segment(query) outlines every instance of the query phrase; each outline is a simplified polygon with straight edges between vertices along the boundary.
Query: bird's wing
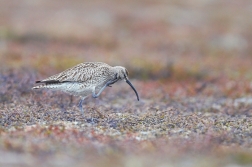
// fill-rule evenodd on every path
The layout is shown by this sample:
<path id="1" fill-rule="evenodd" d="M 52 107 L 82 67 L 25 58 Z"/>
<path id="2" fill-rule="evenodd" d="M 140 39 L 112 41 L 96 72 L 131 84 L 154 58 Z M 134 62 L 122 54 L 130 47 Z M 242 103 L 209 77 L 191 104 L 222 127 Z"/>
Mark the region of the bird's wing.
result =
<path id="1" fill-rule="evenodd" d="M 43 83 L 50 84 L 66 82 L 84 82 L 88 80 L 90 80 L 95 76 L 97 76 L 97 74 L 102 75 L 102 73 L 108 73 L 105 71 L 110 71 L 111 66 L 108 65 L 104 63 L 98 62 L 86 62 L 88 63 L 83 63 L 79 64 L 60 73 L 52 76 L 40 81 L 35 82 L 38 83 Z"/>

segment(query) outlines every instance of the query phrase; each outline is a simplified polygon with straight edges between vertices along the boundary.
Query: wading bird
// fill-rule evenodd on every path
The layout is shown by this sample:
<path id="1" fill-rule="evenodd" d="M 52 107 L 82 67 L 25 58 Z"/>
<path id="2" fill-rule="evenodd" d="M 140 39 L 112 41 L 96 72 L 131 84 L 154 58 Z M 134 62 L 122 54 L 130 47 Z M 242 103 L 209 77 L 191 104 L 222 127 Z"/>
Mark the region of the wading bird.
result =
<path id="1" fill-rule="evenodd" d="M 131 87 L 134 91 L 137 97 L 138 102 L 139 98 L 137 91 L 131 83 L 128 78 L 128 72 L 125 67 L 119 66 L 112 67 L 104 63 L 100 62 L 88 62 L 79 64 L 60 73 L 47 78 L 40 81 L 35 81 L 42 84 L 32 88 L 35 89 L 46 88 L 63 91 L 72 95 L 82 97 L 78 105 L 82 114 L 84 114 L 82 104 L 84 100 L 88 95 L 92 94 L 93 98 L 97 98 L 102 92 L 105 88 L 110 86 L 118 81 L 123 80 L 127 82 Z"/>

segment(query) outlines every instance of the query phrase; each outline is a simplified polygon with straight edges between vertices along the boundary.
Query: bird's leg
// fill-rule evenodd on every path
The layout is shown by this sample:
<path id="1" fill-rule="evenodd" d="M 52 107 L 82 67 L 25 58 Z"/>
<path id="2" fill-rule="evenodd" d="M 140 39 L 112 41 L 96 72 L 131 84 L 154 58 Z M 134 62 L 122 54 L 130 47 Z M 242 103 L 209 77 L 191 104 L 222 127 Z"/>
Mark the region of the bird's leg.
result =
<path id="1" fill-rule="evenodd" d="M 78 106 L 82 114 L 83 116 L 84 114 L 84 113 L 83 109 L 82 104 L 85 98 L 83 97 L 81 97 L 81 101 L 80 99 Z"/>
<path id="2" fill-rule="evenodd" d="M 68 96 L 70 97 L 70 102 L 69 106 L 72 106 L 73 102 L 73 95 Z"/>
<path id="3" fill-rule="evenodd" d="M 99 96 L 106 87 L 111 85 L 112 84 L 113 84 L 119 80 L 119 79 L 116 78 L 116 79 L 109 81 L 105 84 L 97 94 L 95 94 L 95 88 L 92 95 L 93 97 L 94 98 L 100 97 Z"/>
<path id="4" fill-rule="evenodd" d="M 92 94 L 93 98 L 95 98 L 99 97 L 99 96 L 102 92 L 108 85 L 106 83 L 96 95 L 95 93 L 95 89 L 94 89 Z"/>

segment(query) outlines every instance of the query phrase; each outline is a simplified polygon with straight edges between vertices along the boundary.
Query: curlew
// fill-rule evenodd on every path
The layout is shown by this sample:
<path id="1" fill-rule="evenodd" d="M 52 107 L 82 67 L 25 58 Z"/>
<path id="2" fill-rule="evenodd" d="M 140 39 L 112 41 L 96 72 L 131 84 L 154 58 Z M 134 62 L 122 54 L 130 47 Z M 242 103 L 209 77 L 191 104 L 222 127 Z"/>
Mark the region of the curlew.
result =
<path id="1" fill-rule="evenodd" d="M 36 81 L 36 83 L 41 83 L 41 85 L 36 86 L 31 89 L 35 89 L 46 88 L 63 91 L 72 95 L 81 97 L 78 107 L 79 107 L 82 114 L 84 114 L 82 104 L 84 100 L 88 95 L 92 94 L 93 98 L 98 98 L 105 88 L 110 86 L 118 81 L 122 80 L 126 81 L 134 91 L 137 97 L 138 102 L 139 98 L 137 91 L 131 83 L 128 78 L 128 72 L 125 67 L 119 66 L 112 67 L 107 64 L 100 62 L 87 62 L 79 64 L 60 73 L 47 78 L 40 81 Z"/>

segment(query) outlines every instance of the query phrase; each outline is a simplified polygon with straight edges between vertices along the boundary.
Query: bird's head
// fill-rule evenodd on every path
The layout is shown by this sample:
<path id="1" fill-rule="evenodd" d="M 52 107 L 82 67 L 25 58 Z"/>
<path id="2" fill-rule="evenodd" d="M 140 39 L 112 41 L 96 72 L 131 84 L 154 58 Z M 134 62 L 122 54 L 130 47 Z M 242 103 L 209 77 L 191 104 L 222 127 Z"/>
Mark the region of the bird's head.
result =
<path id="1" fill-rule="evenodd" d="M 121 66 L 114 66 L 116 67 L 112 67 L 115 69 L 116 73 L 116 77 L 117 79 L 126 81 L 131 87 L 134 91 L 137 97 L 137 98 L 139 102 L 139 97 L 137 92 L 136 90 L 129 80 L 128 77 L 129 74 L 126 68 Z"/>
<path id="2" fill-rule="evenodd" d="M 120 80 L 126 80 L 124 81 L 128 80 L 128 72 L 126 68 L 121 66 L 115 66 L 114 68 L 116 72 L 116 78 L 118 78 Z"/>

